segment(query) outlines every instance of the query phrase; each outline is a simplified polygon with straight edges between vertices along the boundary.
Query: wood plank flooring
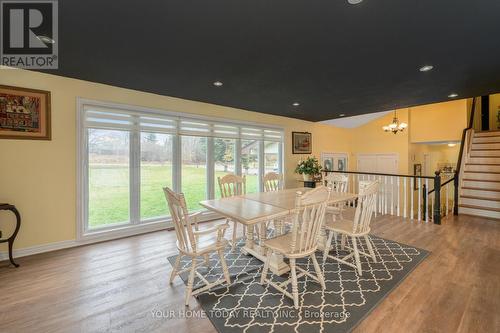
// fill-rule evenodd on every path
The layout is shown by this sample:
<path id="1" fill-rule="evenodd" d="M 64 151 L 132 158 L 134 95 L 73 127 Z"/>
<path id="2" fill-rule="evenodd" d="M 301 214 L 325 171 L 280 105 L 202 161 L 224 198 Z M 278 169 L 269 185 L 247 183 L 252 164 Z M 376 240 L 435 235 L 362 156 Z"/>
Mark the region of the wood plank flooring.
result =
<path id="1" fill-rule="evenodd" d="M 164 231 L 18 259 L 21 267 L 17 269 L 6 266 L 6 262 L 0 263 L 0 332 L 177 332 L 216 333 L 208 318 L 199 318 L 201 311 L 190 313 L 198 318 L 170 318 L 170 310 L 177 314 L 183 310 L 184 285 L 178 277 L 172 285 L 167 284 L 171 267 L 166 258 L 175 253 L 175 233 Z M 500 332 L 500 221 L 462 215 L 446 219 L 442 226 L 407 221 L 389 216 L 379 216 L 373 223 L 373 233 L 379 236 L 429 250 L 432 254 L 420 264 L 353 332 Z M 200 310 L 197 301 L 191 299 L 191 310 Z"/>

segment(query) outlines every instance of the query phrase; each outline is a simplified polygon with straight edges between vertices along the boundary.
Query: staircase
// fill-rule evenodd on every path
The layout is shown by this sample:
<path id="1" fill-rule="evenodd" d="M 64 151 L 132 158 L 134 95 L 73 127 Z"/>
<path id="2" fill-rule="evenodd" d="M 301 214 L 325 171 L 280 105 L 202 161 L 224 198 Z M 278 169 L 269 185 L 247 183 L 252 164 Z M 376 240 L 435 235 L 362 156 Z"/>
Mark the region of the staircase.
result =
<path id="1" fill-rule="evenodd" d="M 459 214 L 465 214 L 486 217 L 500 219 L 500 130 L 496 131 L 492 131 L 476 132 L 473 137 L 470 151 L 465 163 L 465 167 L 461 184 L 459 203 Z"/>

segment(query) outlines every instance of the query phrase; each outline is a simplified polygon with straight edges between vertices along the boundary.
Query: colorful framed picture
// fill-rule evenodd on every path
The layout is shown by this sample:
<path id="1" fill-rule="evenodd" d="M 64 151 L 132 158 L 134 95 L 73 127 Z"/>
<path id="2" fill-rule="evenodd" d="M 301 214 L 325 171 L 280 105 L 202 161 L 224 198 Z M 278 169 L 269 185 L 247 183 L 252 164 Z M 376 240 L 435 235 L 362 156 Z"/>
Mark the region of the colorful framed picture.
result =
<path id="1" fill-rule="evenodd" d="M 292 153 L 295 154 L 311 154 L 312 152 L 312 134 L 308 132 L 292 132 Z"/>
<path id="2" fill-rule="evenodd" d="M 24 139 L 51 140 L 50 103 L 50 92 L 46 91 L 24 88 L 0 85 L 0 139 Z"/>

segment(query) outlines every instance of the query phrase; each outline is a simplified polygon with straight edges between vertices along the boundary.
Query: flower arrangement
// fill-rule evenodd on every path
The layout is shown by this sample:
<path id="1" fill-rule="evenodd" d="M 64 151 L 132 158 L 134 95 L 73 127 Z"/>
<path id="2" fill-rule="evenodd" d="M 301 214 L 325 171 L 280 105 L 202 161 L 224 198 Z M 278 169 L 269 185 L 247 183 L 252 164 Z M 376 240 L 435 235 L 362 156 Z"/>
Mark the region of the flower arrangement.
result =
<path id="1" fill-rule="evenodd" d="M 309 157 L 304 160 L 299 160 L 295 169 L 295 173 L 302 174 L 304 178 L 304 180 L 311 180 L 313 176 L 318 174 L 320 173 L 322 168 L 317 158 L 313 156 Z"/>

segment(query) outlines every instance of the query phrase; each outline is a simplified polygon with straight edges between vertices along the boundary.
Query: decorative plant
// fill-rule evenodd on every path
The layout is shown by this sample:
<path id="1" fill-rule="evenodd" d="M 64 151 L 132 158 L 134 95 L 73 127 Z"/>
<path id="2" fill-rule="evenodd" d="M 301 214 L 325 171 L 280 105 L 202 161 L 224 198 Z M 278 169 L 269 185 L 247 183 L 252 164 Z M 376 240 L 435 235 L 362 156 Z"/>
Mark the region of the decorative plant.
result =
<path id="1" fill-rule="evenodd" d="M 300 160 L 297 164 L 295 171 L 296 173 L 304 175 L 315 175 L 320 173 L 322 168 L 317 158 L 313 156 L 309 157 L 304 160 Z"/>

